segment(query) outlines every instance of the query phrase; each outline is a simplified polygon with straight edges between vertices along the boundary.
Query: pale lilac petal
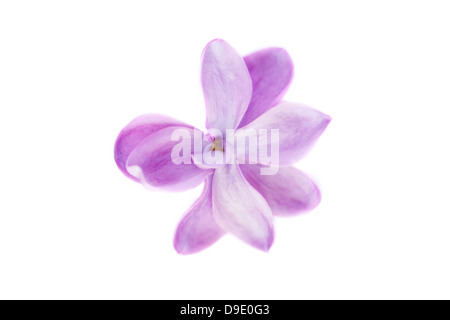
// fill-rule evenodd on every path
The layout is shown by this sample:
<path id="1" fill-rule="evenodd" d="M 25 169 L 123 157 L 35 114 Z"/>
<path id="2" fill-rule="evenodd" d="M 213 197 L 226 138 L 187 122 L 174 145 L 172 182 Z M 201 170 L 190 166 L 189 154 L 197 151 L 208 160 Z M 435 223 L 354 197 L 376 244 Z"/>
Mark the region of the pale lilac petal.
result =
<path id="1" fill-rule="evenodd" d="M 269 109 L 279 103 L 290 85 L 294 73 L 293 63 L 287 51 L 281 48 L 268 48 L 255 52 L 243 58 L 247 66 L 252 79 L 253 89 L 252 99 L 244 116 L 239 125 L 241 127 L 246 125 L 264 113 Z"/>
<path id="2" fill-rule="evenodd" d="M 212 194 L 211 190 L 212 184 L 212 175 L 206 179 L 203 192 L 197 200 L 189 209 L 178 225 L 174 239 L 174 246 L 177 251 L 182 254 L 191 254 L 202 250 L 208 247 L 214 243 L 226 233 L 217 224 L 213 216 L 212 205 Z"/>
<path id="3" fill-rule="evenodd" d="M 247 181 L 263 196 L 270 206 L 274 215 L 281 216 L 285 216 L 292 215 L 308 211 L 314 208 L 320 203 L 321 197 L 320 191 L 314 182 L 305 174 L 301 171 L 293 167 L 280 167 L 275 175 L 260 175 L 260 165 L 240 165 L 240 168 Z"/>
<path id="4" fill-rule="evenodd" d="M 221 167 L 225 165 L 227 160 L 226 158 L 226 154 L 224 152 L 220 151 L 206 151 L 202 153 L 194 153 L 192 156 L 192 160 L 195 165 L 202 169 L 215 169 Z"/>
<path id="5" fill-rule="evenodd" d="M 209 170 L 202 170 L 192 163 L 191 158 L 193 146 L 193 138 L 195 129 L 183 127 L 167 127 L 156 132 L 144 139 L 129 155 L 126 166 L 127 171 L 138 179 L 145 186 L 171 191 L 183 191 L 194 187 L 200 184 L 213 171 Z M 185 129 L 192 138 L 186 157 L 189 162 L 185 163 L 175 164 L 172 159 L 172 150 L 181 141 L 171 141 L 172 133 L 178 129 Z"/>
<path id="6" fill-rule="evenodd" d="M 242 240 L 255 247 L 264 251 L 268 251 L 272 244 L 273 240 L 273 218 L 270 207 L 265 200 L 246 180 L 240 171 L 239 166 L 235 164 L 227 165 L 215 170 L 212 189 L 213 197 L 213 211 L 214 217 L 218 225 L 224 230 L 233 234 Z"/>
<path id="7" fill-rule="evenodd" d="M 202 64 L 201 77 L 206 107 L 206 127 L 220 130 L 224 133 L 226 129 L 232 129 L 236 128 L 246 111 L 252 95 L 252 82 L 248 70 L 242 57 L 227 43 L 219 38 L 208 43 L 203 53 Z"/>
<path id="8" fill-rule="evenodd" d="M 164 128 L 171 126 L 181 126 L 190 127 L 189 125 L 164 115 L 156 114 L 145 114 L 134 119 L 120 132 L 116 140 L 115 145 L 114 154 L 116 163 L 120 170 L 128 177 L 134 180 L 138 180 L 126 171 L 126 163 L 129 155 L 137 145 L 150 135 Z"/>
<path id="9" fill-rule="evenodd" d="M 329 116 L 322 113 L 314 109 L 298 104 L 285 102 L 275 106 L 246 126 L 235 131 L 235 138 L 239 139 L 246 135 L 249 131 L 253 134 L 260 135 L 261 131 L 267 130 L 269 135 L 265 143 L 258 144 L 258 148 L 262 150 L 267 150 L 269 155 L 272 148 L 279 146 L 279 165 L 289 165 L 301 159 L 310 149 L 326 128 L 331 120 Z M 278 129 L 279 142 L 275 141 L 272 145 L 272 135 L 270 134 L 273 129 Z M 250 148 L 248 146 L 243 150 L 237 150 L 238 157 L 242 159 L 244 151 L 247 156 Z M 259 158 L 257 162 L 261 162 Z"/>

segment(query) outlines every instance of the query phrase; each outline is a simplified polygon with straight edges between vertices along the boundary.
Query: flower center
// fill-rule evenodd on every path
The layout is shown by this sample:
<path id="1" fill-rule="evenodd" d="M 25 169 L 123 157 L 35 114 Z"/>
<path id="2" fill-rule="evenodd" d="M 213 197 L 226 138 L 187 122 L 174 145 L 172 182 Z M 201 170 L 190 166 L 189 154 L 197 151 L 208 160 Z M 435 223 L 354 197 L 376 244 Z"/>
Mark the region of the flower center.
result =
<path id="1" fill-rule="evenodd" d="M 223 142 L 221 138 L 216 138 L 213 142 L 210 148 L 211 151 L 222 151 L 223 153 L 224 149 L 223 146 Z"/>

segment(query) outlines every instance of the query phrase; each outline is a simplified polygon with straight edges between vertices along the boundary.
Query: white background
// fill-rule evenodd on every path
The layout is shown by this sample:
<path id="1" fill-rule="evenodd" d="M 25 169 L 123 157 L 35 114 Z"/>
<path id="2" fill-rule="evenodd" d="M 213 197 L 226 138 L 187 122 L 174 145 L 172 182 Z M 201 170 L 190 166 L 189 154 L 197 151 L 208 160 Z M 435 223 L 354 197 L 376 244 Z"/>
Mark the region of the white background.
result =
<path id="1" fill-rule="evenodd" d="M 70 298 L 207 299 L 424 298 L 450 298 L 450 208 L 449 129 L 450 103 L 450 9 L 447 1 L 205 1 L 2 1 L 0 5 L 0 298 Z M 270 253 L 259 252 L 229 235 L 207 250 L 193 256 L 178 255 L 172 246 L 172 236 L 178 221 L 200 193 L 202 187 L 183 193 L 153 193 L 123 176 L 113 161 L 113 144 L 118 133 L 133 117 L 145 113 L 164 113 L 203 128 L 205 114 L 199 76 L 201 51 L 207 42 L 217 37 L 225 39 L 243 55 L 265 47 L 278 46 L 288 49 L 297 70 L 286 100 L 305 103 L 332 116 L 333 120 L 315 148 L 297 165 L 318 181 L 324 197 L 319 208 L 305 215 L 276 220 L 276 239 Z"/>

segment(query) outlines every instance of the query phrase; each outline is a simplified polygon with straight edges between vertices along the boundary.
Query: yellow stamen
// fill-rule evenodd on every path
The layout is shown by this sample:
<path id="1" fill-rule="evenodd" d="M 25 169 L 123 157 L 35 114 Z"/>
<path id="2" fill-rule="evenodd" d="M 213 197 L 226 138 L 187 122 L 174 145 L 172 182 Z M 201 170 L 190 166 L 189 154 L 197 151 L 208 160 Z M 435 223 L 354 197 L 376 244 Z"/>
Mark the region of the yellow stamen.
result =
<path id="1" fill-rule="evenodd" d="M 211 146 L 210 150 L 213 151 L 222 151 L 223 153 L 223 149 L 222 140 L 219 138 L 218 138 L 214 140 Z"/>

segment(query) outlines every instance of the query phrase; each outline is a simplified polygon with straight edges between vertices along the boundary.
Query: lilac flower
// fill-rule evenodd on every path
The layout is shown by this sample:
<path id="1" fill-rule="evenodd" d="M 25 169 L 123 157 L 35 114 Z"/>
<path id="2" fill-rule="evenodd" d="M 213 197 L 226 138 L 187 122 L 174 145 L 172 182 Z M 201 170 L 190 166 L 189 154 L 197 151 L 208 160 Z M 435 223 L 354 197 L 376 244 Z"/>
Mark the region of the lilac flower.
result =
<path id="1" fill-rule="evenodd" d="M 247 129 L 279 129 L 279 154 L 280 166 L 276 175 L 260 175 L 261 164 L 239 164 L 235 162 L 216 167 L 199 166 L 194 163 L 186 164 L 175 164 L 171 158 L 171 152 L 178 142 L 170 139 L 175 129 L 185 129 L 193 136 L 203 133 L 187 124 L 163 115 L 149 114 L 136 118 L 120 132 L 115 145 L 115 160 L 120 170 L 128 177 L 149 187 L 173 191 L 182 191 L 195 187 L 204 181 L 204 189 L 197 201 L 190 207 L 178 225 L 174 240 L 175 249 L 182 254 L 195 253 L 208 247 L 228 232 L 260 250 L 268 251 L 274 241 L 273 216 L 288 216 L 313 209 L 320 201 L 320 193 L 314 182 L 300 170 L 289 166 L 300 159 L 314 143 L 328 125 L 331 117 L 299 104 L 280 102 L 290 83 L 293 75 L 293 64 L 286 51 L 279 48 L 270 48 L 259 51 L 243 58 L 225 41 L 218 39 L 209 42 L 203 52 L 201 76 L 206 106 L 206 129 L 219 129 L 225 137 L 226 129 L 235 129 L 236 135 Z M 210 150 L 225 151 L 222 142 L 212 137 Z"/>

